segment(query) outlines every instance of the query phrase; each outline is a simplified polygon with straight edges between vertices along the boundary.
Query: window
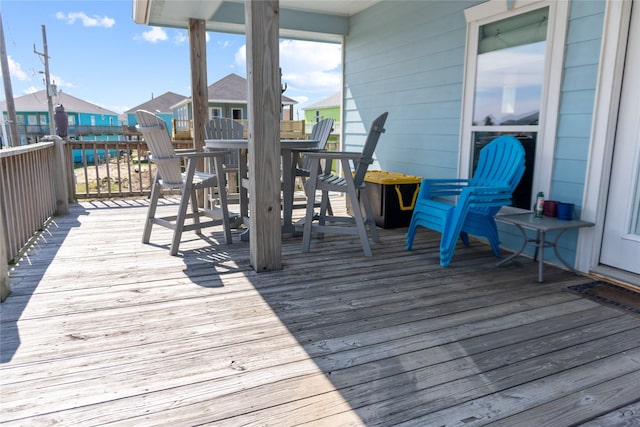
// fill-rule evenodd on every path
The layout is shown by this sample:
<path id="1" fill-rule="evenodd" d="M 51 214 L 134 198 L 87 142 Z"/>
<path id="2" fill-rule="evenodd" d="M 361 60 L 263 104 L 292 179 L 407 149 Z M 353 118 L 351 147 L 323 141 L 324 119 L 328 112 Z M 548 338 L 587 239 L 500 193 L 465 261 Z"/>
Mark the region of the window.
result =
<path id="1" fill-rule="evenodd" d="M 471 176 L 480 150 L 495 137 L 506 134 L 517 136 L 526 151 L 526 172 L 513 196 L 513 206 L 529 210 L 538 191 L 544 191 L 549 194 L 558 104 L 564 41 L 564 31 L 558 31 L 557 26 L 566 26 L 568 8 L 564 2 L 543 1 L 526 3 L 515 1 L 511 10 L 506 10 L 506 2 L 490 1 L 464 11 L 468 19 L 466 75 L 463 111 L 463 129 L 461 135 L 460 171 L 462 176 Z M 554 38 L 553 34 L 563 34 Z"/>
<path id="2" fill-rule="evenodd" d="M 210 118 L 215 118 L 222 117 L 222 109 L 219 107 L 211 107 L 209 108 L 210 114 Z"/>
<path id="3" fill-rule="evenodd" d="M 242 109 L 234 108 L 232 110 L 232 118 L 235 120 L 242 120 L 243 118 L 243 111 Z"/>

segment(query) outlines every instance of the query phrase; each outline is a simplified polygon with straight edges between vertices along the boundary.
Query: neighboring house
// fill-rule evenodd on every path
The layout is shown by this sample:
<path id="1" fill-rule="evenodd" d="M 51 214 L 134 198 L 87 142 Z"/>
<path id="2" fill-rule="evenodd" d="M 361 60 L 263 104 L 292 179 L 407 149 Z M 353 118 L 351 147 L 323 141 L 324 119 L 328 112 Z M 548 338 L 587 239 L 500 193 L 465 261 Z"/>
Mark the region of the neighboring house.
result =
<path id="1" fill-rule="evenodd" d="M 126 111 L 125 112 L 127 119 L 127 125 L 131 127 L 137 124 L 135 113 L 138 109 L 146 110 L 155 114 L 163 120 L 167 125 L 170 135 L 172 131 L 172 125 L 173 113 L 171 107 L 188 98 L 185 96 L 171 92 L 167 92 L 141 104 Z"/>
<path id="2" fill-rule="evenodd" d="M 337 133 L 339 129 L 341 118 L 341 113 L 340 109 L 341 101 L 341 92 L 338 92 L 322 100 L 303 108 L 305 122 L 308 128 L 323 119 L 330 118 L 334 119 L 335 123 L 333 133 Z"/>
<path id="3" fill-rule="evenodd" d="M 370 122 L 383 111 L 389 112 L 385 133 L 376 151 L 375 168 L 431 178 L 469 177 L 478 149 L 493 137 L 504 133 L 517 135 L 527 148 L 528 177 L 525 181 L 523 202 L 510 210 L 530 210 L 537 192 L 543 191 L 547 198 L 576 204 L 576 216 L 595 223 L 595 227 L 564 233 L 559 253 L 580 271 L 621 279 L 640 288 L 640 102 L 640 9 L 640 1 L 520 0 L 305 2 L 305 10 L 296 9 L 297 1 L 279 1 L 279 36 L 343 43 L 342 136 L 345 149 L 352 151 L 361 149 Z M 133 2 L 137 22 L 155 26 L 186 27 L 190 18 L 206 20 L 207 31 L 245 32 L 243 4 L 223 1 L 209 4 L 207 10 L 185 7 L 184 15 L 163 13 L 164 1 Z M 504 225 L 499 229 L 503 246 L 514 249 L 520 245 L 520 238 L 512 227 Z"/>
<path id="4" fill-rule="evenodd" d="M 238 120 L 247 120 L 247 80 L 235 73 L 231 73 L 214 83 L 208 86 L 208 102 L 209 118 L 218 117 L 223 117 L 232 118 Z M 189 120 L 193 118 L 192 109 L 192 103 L 191 98 L 187 98 L 171 106 L 174 118 L 180 120 Z M 293 120 L 293 105 L 297 104 L 297 101 L 282 95 L 282 101 L 283 111 L 281 117 L 282 120 Z"/>
<path id="5" fill-rule="evenodd" d="M 56 107 L 62 106 L 68 117 L 68 139 L 85 140 L 118 140 L 121 130 L 117 113 L 70 95 L 65 92 L 60 91 L 53 97 L 54 113 Z M 49 124 L 51 120 L 49 116 L 47 95 L 45 89 L 37 92 L 14 98 L 19 135 L 21 140 L 19 145 L 38 142 L 42 137 L 51 133 Z M 7 119 L 6 102 L 0 103 L 5 122 Z"/>

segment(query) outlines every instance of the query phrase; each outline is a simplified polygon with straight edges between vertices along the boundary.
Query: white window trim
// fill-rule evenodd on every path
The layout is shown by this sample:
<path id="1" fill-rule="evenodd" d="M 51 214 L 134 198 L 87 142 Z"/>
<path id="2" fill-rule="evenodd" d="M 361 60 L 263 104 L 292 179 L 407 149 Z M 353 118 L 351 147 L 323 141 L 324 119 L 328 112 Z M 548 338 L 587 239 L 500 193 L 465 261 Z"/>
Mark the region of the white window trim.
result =
<path id="1" fill-rule="evenodd" d="M 235 120 L 243 120 L 244 118 L 244 112 L 242 108 L 232 108 L 231 113 L 231 118 L 233 118 L 235 110 L 240 112 L 240 118 Z"/>
<path id="2" fill-rule="evenodd" d="M 471 131 L 473 114 L 478 38 L 478 28 L 482 25 L 542 7 L 549 7 L 548 36 L 548 48 L 546 52 L 544 85 L 541 96 L 541 113 L 537 131 L 536 158 L 533 176 L 532 201 L 539 190 L 550 195 L 557 127 L 561 85 L 562 81 L 564 56 L 569 7 L 569 1 L 539 0 L 491 0 L 476 6 L 466 9 L 467 28 L 466 53 L 463 89 L 463 104 L 459 149 L 458 175 L 462 178 L 469 178 L 471 173 L 472 151 Z M 505 128 L 500 131 L 509 131 Z"/>
<path id="3" fill-rule="evenodd" d="M 215 111 L 219 112 L 217 117 L 223 117 L 222 116 L 222 108 L 220 107 L 210 107 L 209 110 L 209 117 L 211 118 L 216 117 L 213 113 Z"/>

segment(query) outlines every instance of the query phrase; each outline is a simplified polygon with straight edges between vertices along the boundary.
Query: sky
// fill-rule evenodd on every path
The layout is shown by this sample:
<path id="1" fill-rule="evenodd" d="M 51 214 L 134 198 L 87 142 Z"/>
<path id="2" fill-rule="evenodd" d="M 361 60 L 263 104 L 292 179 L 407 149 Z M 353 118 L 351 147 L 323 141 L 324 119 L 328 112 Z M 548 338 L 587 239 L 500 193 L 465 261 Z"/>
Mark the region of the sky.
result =
<path id="1" fill-rule="evenodd" d="M 58 90 L 120 114 L 168 91 L 190 97 L 189 43 L 186 30 L 138 25 L 133 21 L 133 0 L 0 0 L 0 10 L 14 98 L 45 89 L 44 66 L 44 54 L 43 27 L 45 27 L 51 83 L 56 85 Z M 303 119 L 303 108 L 340 91 L 341 61 L 341 46 L 336 44 L 289 40 L 280 40 L 280 66 L 288 88 L 285 95 L 299 102 L 295 108 L 294 119 Z M 207 32 L 208 86 L 231 73 L 235 73 L 246 78 L 245 35 Z M 0 100 L 6 100 L 4 86 L 0 85 Z"/>

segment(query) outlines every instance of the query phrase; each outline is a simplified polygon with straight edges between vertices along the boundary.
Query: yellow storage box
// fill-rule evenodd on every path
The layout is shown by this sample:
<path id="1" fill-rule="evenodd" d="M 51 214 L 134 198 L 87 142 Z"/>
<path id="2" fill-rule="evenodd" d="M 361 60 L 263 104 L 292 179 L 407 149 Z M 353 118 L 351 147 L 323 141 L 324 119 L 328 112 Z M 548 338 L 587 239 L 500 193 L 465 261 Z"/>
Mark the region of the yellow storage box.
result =
<path id="1" fill-rule="evenodd" d="M 373 171 L 368 171 L 365 177 L 365 188 L 371 204 L 376 224 L 381 227 L 386 228 L 391 228 L 406 227 L 409 225 L 422 178 L 417 176 L 375 170 Z M 351 209 L 349 202 L 348 209 Z"/>

